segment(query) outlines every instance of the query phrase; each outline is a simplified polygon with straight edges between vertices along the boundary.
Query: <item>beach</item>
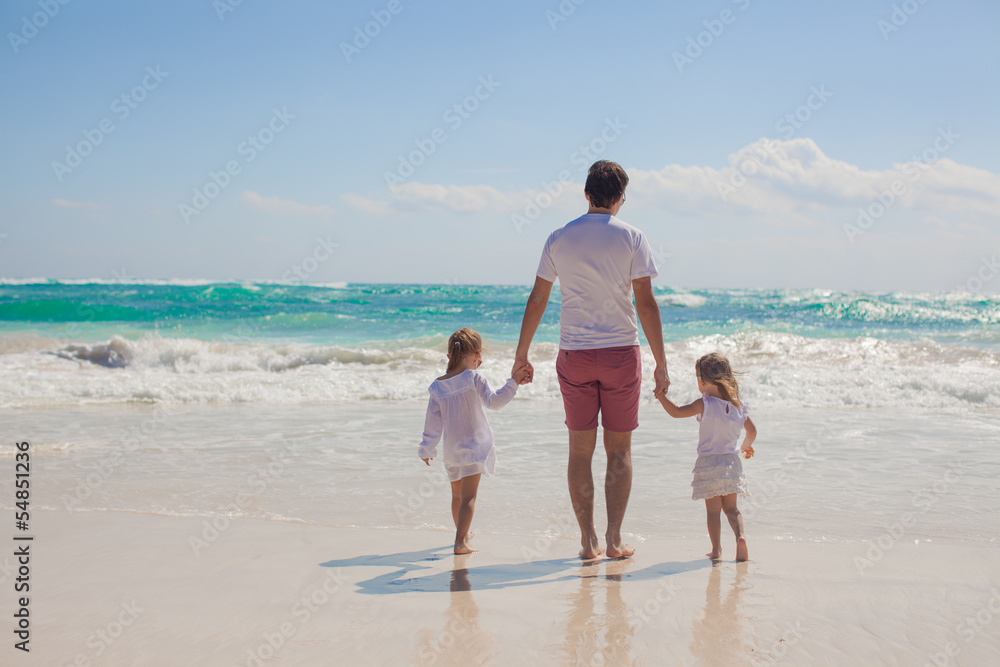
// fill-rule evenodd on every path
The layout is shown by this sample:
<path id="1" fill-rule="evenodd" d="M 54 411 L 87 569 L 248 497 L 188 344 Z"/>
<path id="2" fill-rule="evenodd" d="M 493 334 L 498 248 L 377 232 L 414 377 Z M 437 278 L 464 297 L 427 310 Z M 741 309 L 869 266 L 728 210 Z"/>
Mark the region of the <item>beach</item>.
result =
<path id="1" fill-rule="evenodd" d="M 996 481 L 1000 458 L 994 448 L 971 447 L 956 453 L 941 446 L 941 435 L 994 443 L 1000 422 L 994 414 L 958 421 L 952 413 L 872 411 L 861 420 L 854 414 L 760 412 L 758 423 L 783 425 L 767 435 L 746 467 L 754 497 L 743 505 L 752 561 L 736 564 L 731 536 L 724 535 L 724 560 L 715 566 L 707 559 L 703 504 L 690 500 L 691 432 L 650 404 L 643 405 L 633 453 L 635 477 L 624 537 L 638 548 L 632 560 L 582 563 L 562 472 L 565 454 L 558 402 L 516 400 L 494 419 L 500 463 L 497 476 L 483 480 L 475 522 L 477 554 L 452 556 L 448 491 L 438 470 L 405 455 L 365 464 L 376 453 L 407 448 L 424 406 L 381 401 L 352 406 L 190 406 L 163 413 L 155 406 L 80 409 L 59 414 L 16 410 L 5 425 L 16 432 L 33 431 L 34 528 L 32 661 L 53 664 L 141 665 L 204 664 L 584 664 L 844 664 L 924 664 L 943 654 L 951 665 L 986 665 L 1000 650 Z M 117 433 L 146 433 L 140 444 L 123 446 L 115 459 L 95 445 L 97 422 Z M 595 511 L 602 530 L 603 501 Z"/>
<path id="2" fill-rule="evenodd" d="M 545 324 L 532 353 L 537 375 L 503 410 L 490 413 L 500 465 L 479 487 L 473 555 L 454 557 L 448 488 L 438 461 L 428 468 L 416 456 L 430 381 L 443 370 L 443 338 L 456 320 L 476 325 L 488 338 L 483 374 L 497 387 L 509 371 L 518 304 L 526 289 L 317 286 L 93 285 L 84 306 L 98 315 L 81 322 L 75 301 L 53 306 L 53 291 L 81 289 L 47 283 L 44 298 L 27 299 L 34 287 L 8 286 L 1 296 L 0 375 L 5 443 L 30 442 L 30 529 L 13 535 L 30 535 L 30 653 L 17 658 L 39 665 L 281 665 L 346 664 L 403 665 L 881 664 L 982 665 L 1000 656 L 1000 504 L 998 500 L 1000 409 L 995 303 L 970 297 L 891 296 L 657 291 L 664 313 L 672 394 L 679 402 L 696 397 L 693 360 L 709 349 L 723 349 L 742 371 L 741 387 L 760 432 L 754 458 L 744 463 L 752 497 L 742 501 L 751 561 L 737 564 L 732 536 L 723 532 L 723 560 L 710 562 L 703 504 L 689 498 L 698 422 L 671 419 L 652 398 L 648 376 L 633 441 L 633 488 L 623 532 L 637 554 L 628 560 L 582 562 L 565 480 L 566 434 L 553 365 L 557 327 Z M 1 451 L 0 508 L 13 518 L 15 447 Z M 13 620 L 17 559 L 11 547 L 0 560 L 4 613 Z M 600 446 L 595 461 L 597 533 L 605 529 Z"/>
<path id="3" fill-rule="evenodd" d="M 463 558 L 449 555 L 449 535 L 443 532 L 341 528 L 237 518 L 210 548 L 195 557 L 185 542 L 202 528 L 198 518 L 52 511 L 39 514 L 37 572 L 43 587 L 34 599 L 35 627 L 31 660 L 35 664 L 170 665 L 183 664 L 576 665 L 687 664 L 927 664 L 950 649 L 955 655 L 940 664 L 989 665 L 997 655 L 1000 600 L 996 587 L 996 548 L 957 544 L 899 544 L 871 571 L 860 575 L 851 562 L 857 545 L 755 540 L 752 562 L 710 565 L 699 541 L 646 540 L 634 559 L 583 564 L 571 557 L 575 545 L 567 538 L 552 540 L 551 550 L 525 561 L 521 550 L 536 548 L 525 536 L 482 534 L 475 539 L 483 551 Z"/>

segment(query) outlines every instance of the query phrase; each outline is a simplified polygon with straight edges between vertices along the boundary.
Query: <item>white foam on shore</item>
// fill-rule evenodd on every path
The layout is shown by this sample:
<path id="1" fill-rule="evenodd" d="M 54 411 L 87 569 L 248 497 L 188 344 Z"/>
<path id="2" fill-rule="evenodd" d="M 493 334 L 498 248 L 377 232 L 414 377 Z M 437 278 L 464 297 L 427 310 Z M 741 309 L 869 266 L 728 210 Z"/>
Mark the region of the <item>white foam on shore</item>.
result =
<path id="1" fill-rule="evenodd" d="M 376 399 L 425 400 L 427 385 L 445 369 L 444 338 L 375 342 L 354 346 L 311 346 L 294 343 L 270 343 L 236 337 L 218 342 L 147 335 L 134 341 L 117 335 L 102 343 L 61 343 L 36 336 L 16 335 L 0 338 L 0 407 L 20 407 L 133 402 L 175 403 L 294 403 L 345 402 Z M 714 350 L 727 354 L 735 368 L 748 372 L 740 382 L 745 398 L 775 407 L 904 406 L 946 408 L 1000 408 L 1000 359 L 995 352 L 926 341 L 897 342 L 867 337 L 845 339 L 809 338 L 788 333 L 748 331 L 729 335 L 698 336 L 666 344 L 672 382 L 671 393 L 681 400 L 697 397 L 692 367 L 698 356 Z M 541 342 L 531 348 L 536 380 L 519 391 L 521 397 L 559 399 L 559 391 L 554 368 L 556 345 Z M 482 371 L 495 385 L 504 382 L 513 359 L 513 344 L 490 341 Z M 643 349 L 644 367 L 648 375 L 654 365 L 649 349 Z"/>

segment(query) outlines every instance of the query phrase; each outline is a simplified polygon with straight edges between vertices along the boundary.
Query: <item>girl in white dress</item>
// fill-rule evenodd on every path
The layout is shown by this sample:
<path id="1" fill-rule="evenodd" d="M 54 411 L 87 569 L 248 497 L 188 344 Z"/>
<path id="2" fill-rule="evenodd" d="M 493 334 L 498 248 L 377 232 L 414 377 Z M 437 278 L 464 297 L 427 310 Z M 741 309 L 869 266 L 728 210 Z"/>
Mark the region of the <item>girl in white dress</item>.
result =
<path id="1" fill-rule="evenodd" d="M 452 513 L 456 528 L 454 554 L 465 554 L 476 550 L 469 545 L 469 530 L 474 511 L 479 482 L 482 474 L 493 475 L 496 467 L 496 456 L 492 432 L 483 407 L 499 409 L 512 400 L 519 384 L 525 381 L 528 375 L 527 365 L 519 368 L 498 391 L 494 392 L 485 378 L 477 370 L 482 362 L 482 339 L 473 329 L 464 328 L 455 332 L 449 339 L 448 366 L 445 374 L 434 381 L 429 388 L 430 395 L 422 441 L 417 454 L 428 466 L 437 453 L 437 443 L 443 439 L 444 463 L 451 485 L 452 495 Z"/>
<path id="2" fill-rule="evenodd" d="M 711 353 L 700 358 L 696 363 L 698 387 L 702 397 L 687 405 L 679 407 L 668 398 L 665 391 L 657 396 L 666 411 L 674 418 L 696 416 L 700 422 L 698 452 L 694 473 L 692 499 L 705 499 L 708 530 L 713 550 L 707 555 L 715 561 L 721 558 L 721 529 L 720 512 L 724 512 L 735 534 L 737 545 L 737 561 L 747 561 L 748 552 L 741 514 L 737 506 L 737 496 L 747 497 L 746 481 L 739 455 L 741 451 L 747 460 L 754 455 L 753 443 L 757 434 L 756 427 L 748 415 L 749 405 L 740 398 L 737 381 L 726 357 L 718 353 Z M 739 434 L 744 428 L 747 432 L 742 444 L 738 446 Z"/>

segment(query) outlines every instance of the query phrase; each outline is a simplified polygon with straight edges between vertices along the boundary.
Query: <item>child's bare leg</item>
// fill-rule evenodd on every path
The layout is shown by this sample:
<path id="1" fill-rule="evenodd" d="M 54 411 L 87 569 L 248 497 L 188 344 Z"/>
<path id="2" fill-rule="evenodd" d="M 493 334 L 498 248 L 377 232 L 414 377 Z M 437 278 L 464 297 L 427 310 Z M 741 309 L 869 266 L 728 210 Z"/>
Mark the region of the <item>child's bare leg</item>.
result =
<path id="1" fill-rule="evenodd" d="M 461 480 L 450 482 L 452 495 L 451 502 L 451 509 L 453 517 L 453 521 L 456 527 L 458 526 L 459 514 L 459 510 L 461 502 Z"/>
<path id="2" fill-rule="evenodd" d="M 737 552 L 736 561 L 741 562 L 748 560 L 748 552 L 747 545 L 744 533 L 742 517 L 737 505 L 737 495 L 735 493 L 722 496 L 722 507 L 735 534 L 737 542 Z"/>
<path id="3" fill-rule="evenodd" d="M 463 554 L 475 551 L 468 543 L 469 537 L 469 530 L 473 516 L 478 488 L 481 477 L 481 473 L 462 478 L 459 483 L 459 504 L 456 523 L 456 535 L 454 553 Z"/>
<path id="4" fill-rule="evenodd" d="M 712 551 L 706 555 L 712 559 L 717 560 L 721 558 L 721 522 L 720 513 L 722 509 L 722 496 L 716 496 L 712 498 L 705 499 L 707 518 L 707 526 L 712 546 Z"/>

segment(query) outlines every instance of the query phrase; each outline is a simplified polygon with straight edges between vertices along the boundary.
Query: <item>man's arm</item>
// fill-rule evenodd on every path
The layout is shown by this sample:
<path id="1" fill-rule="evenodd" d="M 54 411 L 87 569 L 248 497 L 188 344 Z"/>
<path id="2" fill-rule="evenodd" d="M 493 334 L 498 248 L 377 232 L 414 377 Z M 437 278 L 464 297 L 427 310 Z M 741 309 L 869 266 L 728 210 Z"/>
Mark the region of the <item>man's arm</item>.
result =
<path id="1" fill-rule="evenodd" d="M 637 315 L 654 357 L 656 366 L 654 370 L 654 396 L 666 391 L 670 384 L 665 357 L 660 311 L 652 290 L 651 277 L 644 277 L 632 281 Z"/>
<path id="2" fill-rule="evenodd" d="M 528 374 L 525 382 L 533 381 L 533 368 L 528 359 L 528 351 L 534 335 L 546 310 L 553 283 L 542 278 L 536 276 L 535 283 L 526 304 L 523 316 L 519 340 L 512 369 L 512 376 L 521 366 L 527 366 Z"/>

